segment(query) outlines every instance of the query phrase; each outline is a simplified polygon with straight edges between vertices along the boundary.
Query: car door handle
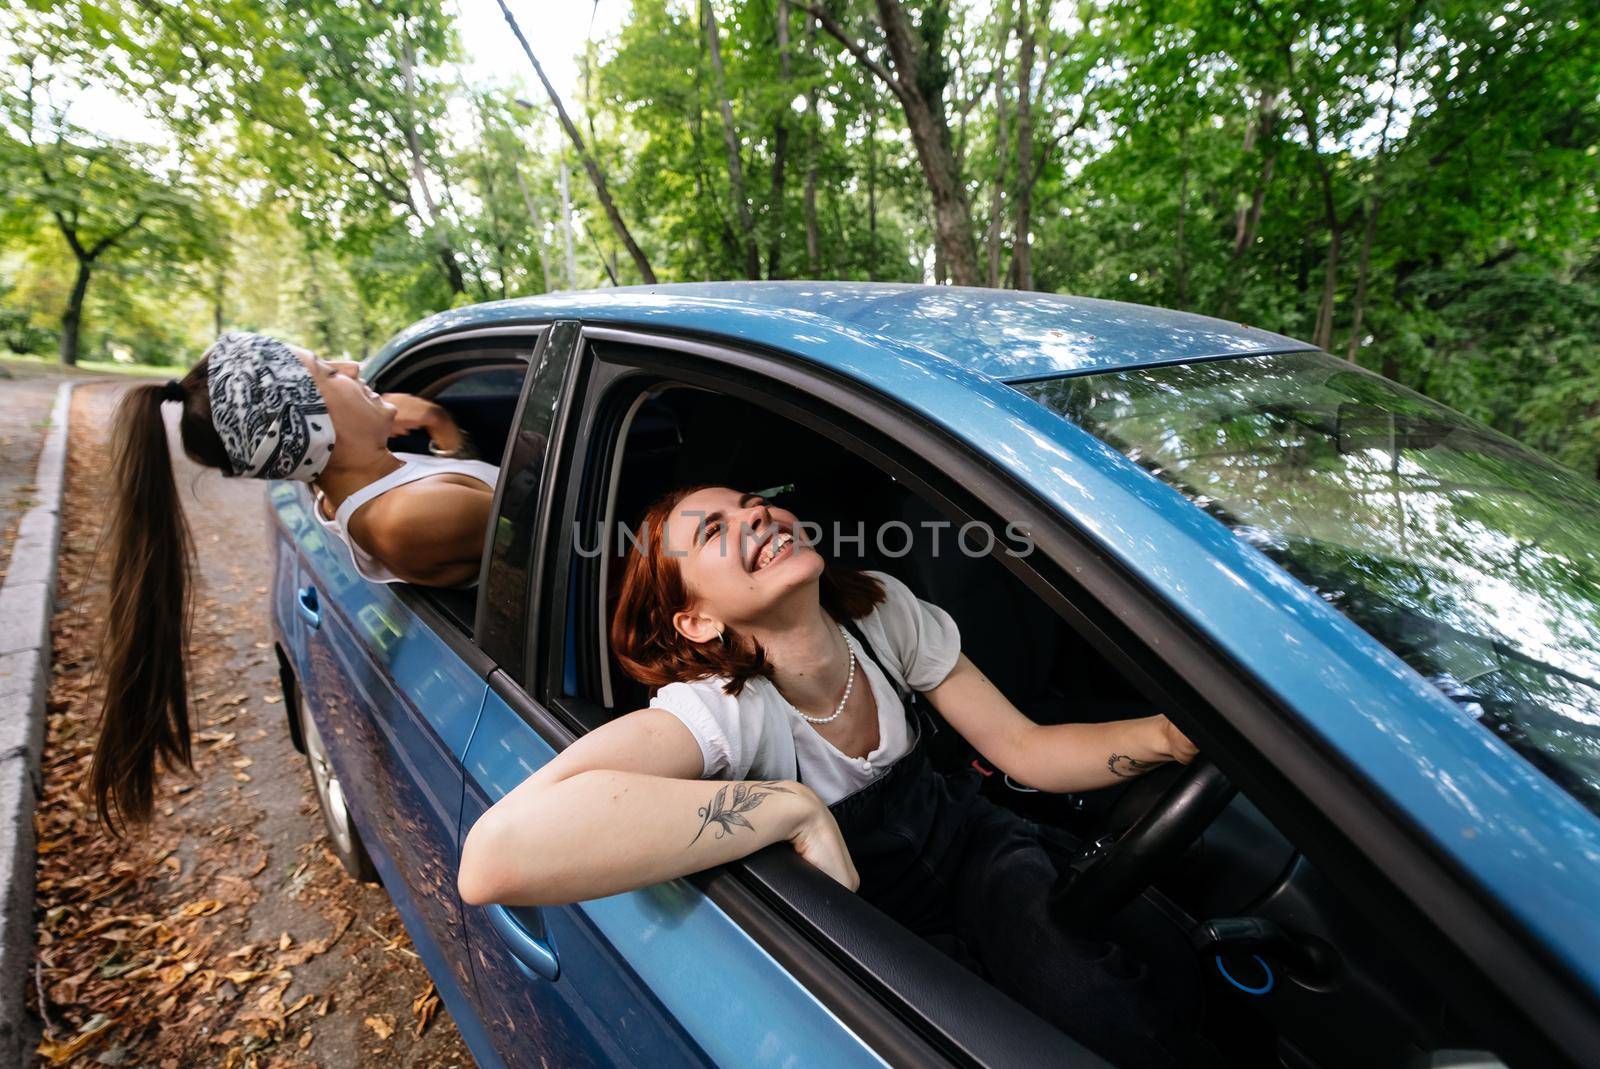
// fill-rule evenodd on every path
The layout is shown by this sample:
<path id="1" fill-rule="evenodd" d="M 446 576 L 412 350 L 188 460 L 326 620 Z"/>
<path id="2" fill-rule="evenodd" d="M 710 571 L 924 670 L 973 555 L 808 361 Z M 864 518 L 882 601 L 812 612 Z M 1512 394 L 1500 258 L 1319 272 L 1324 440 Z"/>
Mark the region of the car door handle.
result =
<path id="1" fill-rule="evenodd" d="M 489 905 L 486 909 L 491 926 L 506 945 L 511 954 L 526 967 L 546 979 L 554 981 L 559 978 L 559 965 L 556 954 L 548 939 L 534 934 L 503 905 Z"/>
<path id="2" fill-rule="evenodd" d="M 313 586 L 306 586 L 297 591 L 297 606 L 299 613 L 311 629 L 317 629 L 320 625 L 320 611 L 317 589 Z"/>

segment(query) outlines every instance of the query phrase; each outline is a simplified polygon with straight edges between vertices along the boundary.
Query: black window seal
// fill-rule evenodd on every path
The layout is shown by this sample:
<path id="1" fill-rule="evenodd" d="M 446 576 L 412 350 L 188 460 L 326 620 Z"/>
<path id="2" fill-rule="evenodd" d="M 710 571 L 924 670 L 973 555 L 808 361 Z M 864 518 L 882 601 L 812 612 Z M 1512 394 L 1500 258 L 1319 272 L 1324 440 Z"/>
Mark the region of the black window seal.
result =
<path id="1" fill-rule="evenodd" d="M 1259 357 L 1307 353 L 1326 353 L 1326 351 L 1310 345 L 1296 345 L 1241 352 L 1225 352 L 1116 365 L 1096 365 L 1028 374 L 1014 377 L 998 377 L 1004 384 L 1013 387 L 1061 379 L 1086 377 L 1098 374 L 1126 371 L 1141 371 L 1192 364 L 1211 363 Z"/>
<path id="2" fill-rule="evenodd" d="M 537 688 L 542 668 L 534 652 L 544 632 L 541 607 L 548 601 L 544 590 L 552 517 L 559 504 L 554 488 L 563 483 L 569 457 L 575 447 L 571 414 L 575 398 L 581 396 L 588 367 L 581 325 L 572 319 L 555 322 L 543 340 L 536 374 L 531 375 L 517 414 L 516 426 L 520 429 L 536 378 L 542 384 L 553 373 L 559 372 L 534 504 L 522 611 L 516 615 L 514 632 L 503 640 L 505 648 L 494 652 L 510 679 L 531 689 Z M 495 552 L 495 538 L 492 530 L 485 545 L 485 562 L 480 589 L 480 625 L 486 621 L 489 589 L 506 581 L 497 573 L 509 570 Z M 519 472 L 522 461 L 503 468 L 502 487 Z M 494 523 L 499 524 L 503 512 L 502 499 L 495 499 Z"/>
<path id="3" fill-rule="evenodd" d="M 1319 869 L 1371 918 L 1414 959 L 1427 962 L 1445 995 L 1480 1026 L 1502 1056 L 1541 1065 L 1578 1065 L 1573 1052 L 1600 1049 L 1600 1008 L 1564 966 L 1528 940 L 1512 917 L 1485 895 L 1404 814 L 1390 806 L 1364 775 L 1314 738 L 1242 667 L 1229 659 L 1084 534 L 1042 505 L 1030 490 L 901 402 L 878 394 L 840 374 L 766 346 L 613 325 L 586 325 L 585 342 L 639 347 L 649 352 L 648 371 L 673 379 L 698 372 L 703 384 L 723 390 L 756 384 L 789 397 L 788 406 L 800 415 L 817 406 L 852 417 L 878 431 L 884 446 L 875 462 L 897 453 L 932 471 L 971 470 L 968 487 L 990 512 L 1020 518 L 1057 569 L 1136 634 L 1159 639 L 1141 644 L 1217 715 L 1204 722 L 1180 719 L 1180 726 L 1210 752 L 1292 841 L 1309 848 Z M 1067 617 L 1082 615 L 1041 578 L 1027 583 Z"/>

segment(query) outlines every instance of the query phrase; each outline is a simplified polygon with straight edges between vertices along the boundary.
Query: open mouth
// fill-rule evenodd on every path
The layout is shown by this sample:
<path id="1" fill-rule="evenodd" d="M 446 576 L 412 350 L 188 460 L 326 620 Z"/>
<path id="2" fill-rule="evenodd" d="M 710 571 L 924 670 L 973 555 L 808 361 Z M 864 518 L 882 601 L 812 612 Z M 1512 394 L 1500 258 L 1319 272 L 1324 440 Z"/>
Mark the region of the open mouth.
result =
<path id="1" fill-rule="evenodd" d="M 779 530 L 768 538 L 759 548 L 752 566 L 752 571 L 762 571 L 781 558 L 791 555 L 794 538 L 789 531 Z"/>

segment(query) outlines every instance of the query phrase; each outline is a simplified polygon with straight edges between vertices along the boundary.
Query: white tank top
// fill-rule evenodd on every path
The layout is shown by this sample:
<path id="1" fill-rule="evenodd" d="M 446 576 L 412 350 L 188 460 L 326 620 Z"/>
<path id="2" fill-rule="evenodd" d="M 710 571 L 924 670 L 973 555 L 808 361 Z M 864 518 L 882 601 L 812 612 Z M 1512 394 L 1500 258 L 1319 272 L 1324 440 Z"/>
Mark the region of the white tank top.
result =
<path id="1" fill-rule="evenodd" d="M 358 489 L 341 502 L 332 521 L 322 511 L 326 497 L 319 488 L 313 487 L 314 513 L 322 526 L 348 547 L 358 572 L 369 581 L 381 583 L 406 583 L 365 550 L 347 533 L 348 520 L 361 506 L 390 490 L 435 475 L 448 473 L 465 475 L 483 483 L 493 492 L 500 472 L 496 466 L 480 460 L 444 458 L 418 454 L 395 454 L 403 462 L 400 468 Z M 459 589 L 469 589 L 478 583 L 475 576 L 471 581 L 460 585 Z"/>

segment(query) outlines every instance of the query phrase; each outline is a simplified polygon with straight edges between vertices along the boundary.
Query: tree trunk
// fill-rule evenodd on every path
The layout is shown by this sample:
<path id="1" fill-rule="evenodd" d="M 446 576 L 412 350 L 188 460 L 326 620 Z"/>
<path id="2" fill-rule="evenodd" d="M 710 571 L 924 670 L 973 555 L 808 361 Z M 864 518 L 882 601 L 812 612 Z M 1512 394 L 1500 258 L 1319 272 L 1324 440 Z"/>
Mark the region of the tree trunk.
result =
<path id="1" fill-rule="evenodd" d="M 732 197 L 740 229 L 744 253 L 746 278 L 760 279 L 760 265 L 753 216 L 746 192 L 741 157 L 741 146 L 728 95 L 720 47 L 720 34 L 715 12 L 710 0 L 700 0 L 700 11 L 704 23 L 711 70 L 718 99 Z"/>
<path id="2" fill-rule="evenodd" d="M 61 334 L 59 350 L 60 363 L 67 366 L 76 366 L 78 361 L 83 308 L 93 266 L 92 259 L 78 257 L 77 270 L 74 282 L 61 318 Z"/>
<path id="3" fill-rule="evenodd" d="M 782 278 L 781 254 L 785 215 L 784 202 L 786 156 L 789 128 L 792 73 L 790 55 L 790 0 L 777 0 L 776 31 L 779 58 L 780 80 L 784 93 L 774 121 L 771 181 L 767 211 L 769 225 L 767 265 L 767 278 L 772 279 Z"/>
<path id="4" fill-rule="evenodd" d="M 1032 117 L 1032 82 L 1036 49 L 1035 25 L 1028 8 L 1030 0 L 1018 0 L 1018 35 L 1021 48 L 1017 84 L 1018 89 L 1016 128 L 1018 166 L 1016 191 L 1013 206 L 1014 220 L 1013 259 L 1017 288 L 1023 290 L 1033 290 L 1030 235 L 1034 140 Z"/>
<path id="5" fill-rule="evenodd" d="M 1000 281 L 1001 243 L 1004 209 L 1005 163 L 1009 155 L 1009 133 L 1007 112 L 1003 84 L 996 84 L 996 136 L 997 144 L 990 196 L 990 215 L 986 235 L 986 283 L 990 288 L 999 287 Z"/>
<path id="6" fill-rule="evenodd" d="M 1243 256 L 1254 242 L 1264 204 L 1264 198 L 1273 173 L 1278 142 L 1272 137 L 1276 107 L 1273 97 L 1264 89 L 1258 93 L 1257 120 L 1248 127 L 1243 150 L 1247 157 L 1261 142 L 1268 142 L 1263 149 L 1263 159 L 1254 189 L 1248 204 L 1241 199 L 1235 218 L 1235 235 L 1232 258 L 1236 260 Z"/>
<path id="7" fill-rule="evenodd" d="M 1246 157 L 1258 150 L 1262 152 L 1262 159 L 1250 198 L 1247 202 L 1241 190 L 1235 214 L 1235 234 L 1230 260 L 1235 265 L 1227 273 L 1216 311 L 1217 316 L 1228 318 L 1232 316 L 1244 277 L 1241 262 L 1254 244 L 1262 215 L 1266 193 L 1273 177 L 1279 140 L 1274 134 L 1278 107 L 1275 90 L 1261 89 L 1257 93 L 1256 120 L 1247 128 L 1242 151 Z M 1301 269 L 1303 278 L 1306 269 L 1302 256 Z"/>
<path id="8" fill-rule="evenodd" d="M 817 214 L 817 174 L 818 130 L 819 118 L 816 107 L 816 95 L 813 90 L 807 93 L 808 137 L 809 142 L 803 192 L 803 211 L 809 277 L 816 278 L 821 275 L 820 235 Z"/>
<path id="9" fill-rule="evenodd" d="M 407 113 L 404 118 L 404 134 L 411 166 L 413 180 L 419 187 L 425 211 L 420 220 L 434 245 L 446 280 L 453 294 L 466 293 L 465 279 L 445 231 L 429 185 L 416 126 L 414 99 L 414 53 L 412 44 L 406 39 L 400 50 L 400 61 Z"/>
<path id="10" fill-rule="evenodd" d="M 928 65 L 943 62 L 939 55 L 925 53 L 919 46 L 908 16 L 898 0 L 876 0 L 880 20 L 897 76 L 896 94 L 902 103 L 912 140 L 929 186 L 937 239 L 947 279 L 955 285 L 976 286 L 980 281 L 970 207 L 952 148 L 951 135 L 942 95 L 943 80 L 932 76 Z M 922 22 L 924 27 L 941 18 L 943 9 L 923 11 Z"/>
<path id="11" fill-rule="evenodd" d="M 656 284 L 658 280 L 646 256 L 629 231 L 607 187 L 603 174 L 594 158 L 589 152 L 580 132 L 572 121 L 555 90 L 542 69 L 518 23 L 503 0 L 497 0 L 505 20 L 524 51 L 555 109 L 561 125 L 578 153 L 615 235 L 628 251 L 643 282 L 647 284 Z"/>
<path id="12" fill-rule="evenodd" d="M 841 272 L 841 262 L 840 251 L 847 248 L 841 209 L 841 196 L 836 188 L 830 187 L 826 192 L 826 205 L 833 233 L 832 246 L 835 251 L 828 269 L 830 274 L 836 275 Z"/>
<path id="13" fill-rule="evenodd" d="M 1371 253 L 1378 215 L 1383 201 L 1375 199 L 1369 206 L 1365 222 L 1359 259 L 1357 281 L 1353 300 L 1352 319 L 1346 354 L 1348 360 L 1355 362 L 1361 345 L 1361 335 L 1370 270 Z"/>
<path id="14" fill-rule="evenodd" d="M 538 259 L 543 282 L 543 291 L 548 293 L 552 290 L 550 274 L 542 236 L 539 232 L 541 216 L 534 202 L 519 165 L 513 164 L 512 171 L 529 221 L 535 228 L 535 251 Z"/>
<path id="15" fill-rule="evenodd" d="M 936 233 L 948 279 L 955 285 L 976 286 L 979 280 L 970 207 L 952 150 L 951 136 L 941 97 L 930 97 L 921 90 L 919 74 L 921 67 L 904 13 L 896 0 L 878 0 L 891 50 L 902 81 L 908 83 L 902 101 L 910 133 L 930 189 Z"/>
<path id="16" fill-rule="evenodd" d="M 808 85 L 806 93 L 806 106 L 805 119 L 807 146 L 802 203 L 809 278 L 818 278 L 821 273 L 820 240 L 816 201 L 817 187 L 817 158 L 819 150 L 819 134 L 820 118 L 817 107 L 817 96 L 814 85 Z M 816 19 L 808 10 L 806 16 L 806 52 L 809 57 L 815 57 Z"/>
<path id="17" fill-rule="evenodd" d="M 568 289 L 577 289 L 574 232 L 568 166 L 564 158 L 559 161 L 558 177 L 563 235 L 564 264 Z"/>
<path id="18" fill-rule="evenodd" d="M 1333 323 L 1341 249 L 1343 227 L 1338 216 L 1333 186 L 1333 177 L 1330 167 L 1317 148 L 1320 142 L 1319 126 L 1302 106 L 1302 114 L 1306 119 L 1305 125 L 1314 162 L 1320 181 L 1325 221 L 1329 237 L 1328 248 L 1325 259 L 1323 284 L 1312 339 L 1313 344 L 1325 350 L 1331 350 Z"/>
<path id="19" fill-rule="evenodd" d="M 829 34 L 841 42 L 864 68 L 893 91 L 902 107 L 915 150 L 929 190 L 937 247 L 951 281 L 959 285 L 976 286 L 981 280 L 970 206 L 952 147 L 948 117 L 944 107 L 943 30 L 948 14 L 948 0 L 931 0 L 924 8 L 914 29 L 899 0 L 875 0 L 893 71 L 881 64 L 823 8 L 812 6 L 807 8 Z"/>
<path id="20" fill-rule="evenodd" d="M 930 190 L 936 235 L 951 283 L 971 287 L 979 282 L 970 210 L 961 178 L 956 169 L 950 143 L 948 126 L 923 101 L 906 108 L 908 123 Z"/>
<path id="21" fill-rule="evenodd" d="M 1185 227 L 1189 192 L 1189 163 L 1186 150 L 1187 130 L 1186 126 L 1180 130 L 1179 142 L 1180 150 L 1180 173 L 1178 209 L 1175 239 L 1175 266 L 1178 306 L 1179 310 L 1187 310 L 1189 301 L 1188 292 L 1188 268 L 1186 254 Z"/>
<path id="22" fill-rule="evenodd" d="M 1010 154 L 1006 88 L 1004 78 L 997 74 L 995 81 L 996 146 L 990 196 L 990 214 L 986 234 L 986 283 L 991 289 L 1000 285 L 1001 237 L 1004 208 L 1004 194 L 1007 160 Z M 1010 10 L 1003 12 L 996 52 L 996 65 L 1003 68 L 1005 52 L 1011 33 Z"/>
<path id="23" fill-rule="evenodd" d="M 878 254 L 877 231 L 877 139 L 876 135 L 878 115 L 878 109 L 874 108 L 869 111 L 867 130 L 867 146 L 868 160 L 867 183 L 869 218 L 868 281 L 877 281 Z"/>
<path id="24" fill-rule="evenodd" d="M 1358 270 L 1350 334 L 1347 346 L 1347 359 L 1354 363 L 1360 349 L 1366 297 L 1370 273 L 1371 252 L 1378 218 L 1383 205 L 1382 187 L 1380 183 L 1389 146 L 1389 138 L 1407 43 L 1404 24 L 1396 27 L 1394 68 L 1380 141 L 1373 168 L 1373 184 L 1379 186 L 1379 193 L 1369 193 Z"/>
<path id="25" fill-rule="evenodd" d="M 212 266 L 214 271 L 212 293 L 213 329 L 214 336 L 222 334 L 225 317 L 226 272 L 224 267 L 219 263 Z"/>
<path id="26" fill-rule="evenodd" d="M 1323 286 L 1315 326 L 1311 340 L 1313 345 L 1326 350 L 1332 349 L 1332 329 L 1338 274 L 1342 233 L 1337 221 L 1332 221 L 1329 230 L 1329 246 L 1325 261 Z"/>

